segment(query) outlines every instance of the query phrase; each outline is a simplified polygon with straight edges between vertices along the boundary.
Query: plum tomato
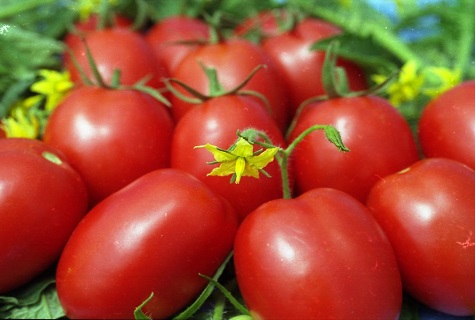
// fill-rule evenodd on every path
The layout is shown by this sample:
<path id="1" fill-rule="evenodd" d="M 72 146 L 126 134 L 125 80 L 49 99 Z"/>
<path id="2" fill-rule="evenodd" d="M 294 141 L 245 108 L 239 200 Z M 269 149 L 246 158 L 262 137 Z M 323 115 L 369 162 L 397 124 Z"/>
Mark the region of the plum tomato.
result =
<path id="1" fill-rule="evenodd" d="M 375 184 L 368 196 L 367 205 L 387 235 L 395 251 L 405 291 L 424 304 L 439 311 L 457 316 L 475 316 L 475 171 L 462 163 L 447 158 L 426 158 L 397 173 L 385 177 Z"/>
<path id="2" fill-rule="evenodd" d="M 107 85 L 110 85 L 114 74 L 117 69 L 120 73 L 120 84 L 125 85 L 133 85 L 142 80 L 147 79 L 146 84 L 151 87 L 159 89 L 164 87 L 163 82 L 160 80 L 168 74 L 165 68 L 156 58 L 152 49 L 146 41 L 143 35 L 128 28 L 107 28 L 102 30 L 96 30 L 88 32 L 84 38 L 90 50 L 98 70 Z M 71 53 L 75 58 L 87 77 L 91 80 L 96 83 L 90 65 L 86 52 L 86 48 L 83 42 L 74 42 L 72 47 L 70 47 Z M 80 72 L 68 53 L 64 57 L 64 65 L 71 75 L 71 80 L 77 84 L 83 83 Z"/>
<path id="3" fill-rule="evenodd" d="M 301 103 L 306 99 L 326 94 L 324 88 L 322 81 L 322 69 L 325 57 L 324 51 L 310 49 L 311 45 L 318 41 L 341 33 L 341 30 L 336 26 L 330 23 L 316 18 L 308 17 L 296 23 L 293 28 L 270 37 L 263 38 L 261 45 L 264 50 L 275 64 L 283 79 L 291 97 L 290 101 L 291 117 L 293 116 Z M 363 69 L 352 62 L 339 57 L 337 60 L 337 66 L 344 68 L 348 81 L 351 90 L 362 90 L 367 88 L 366 78 Z"/>
<path id="4" fill-rule="evenodd" d="M 475 170 L 475 149 L 470 146 L 470 142 L 475 140 L 475 80 L 470 80 L 460 84 L 445 92 L 431 101 L 423 110 L 418 125 L 418 135 L 423 153 L 427 157 L 443 157 L 453 159 L 464 163 Z"/>
<path id="5" fill-rule="evenodd" d="M 174 125 L 170 113 L 165 106 L 149 95 L 135 90 L 113 90 L 99 87 L 87 86 L 82 86 L 71 91 L 51 114 L 45 128 L 43 139 L 47 144 L 55 146 L 63 152 L 72 166 L 79 172 L 88 187 L 91 203 L 95 204 L 110 194 L 118 190 L 142 175 L 150 171 L 169 166 L 171 139 Z"/>
<path id="6" fill-rule="evenodd" d="M 243 178 L 239 184 L 230 183 L 229 177 L 206 176 L 214 168 L 206 163 L 214 161 L 213 157 L 206 149 L 194 149 L 194 147 L 208 143 L 226 149 L 237 140 L 236 130 L 243 131 L 248 128 L 252 128 L 266 132 L 275 145 L 285 147 L 285 141 L 282 134 L 277 125 L 266 111 L 262 104 L 250 97 L 238 96 L 224 96 L 211 99 L 195 107 L 183 116 L 176 126 L 173 137 L 171 151 L 171 167 L 186 171 L 197 177 L 213 190 L 229 200 L 238 213 L 241 219 L 261 204 L 269 200 L 282 197 L 282 185 L 280 169 L 276 161 L 270 163 L 265 169 L 272 178 L 261 176 L 258 180 L 250 177 Z"/>
<path id="7" fill-rule="evenodd" d="M 218 43 L 201 45 L 194 51 L 185 56 L 174 72 L 169 75 L 179 80 L 201 93 L 206 94 L 210 92 L 208 76 L 203 70 L 202 65 L 216 70 L 219 82 L 225 90 L 230 90 L 241 84 L 251 73 L 257 67 L 261 65 L 267 66 L 257 71 L 252 78 L 242 89 L 255 91 L 261 94 L 266 98 L 269 105 L 268 111 L 284 133 L 289 122 L 288 111 L 288 101 L 286 88 L 281 80 L 273 63 L 260 46 L 244 39 L 229 39 Z M 177 121 L 189 110 L 195 106 L 173 95 L 170 99 L 174 117 Z M 190 95 L 177 85 L 177 90 L 182 91 L 184 95 Z M 254 98 L 261 101 L 262 99 Z"/>
<path id="8" fill-rule="evenodd" d="M 196 49 L 198 45 L 204 41 L 208 41 L 209 37 L 209 26 L 203 21 L 193 17 L 180 15 L 176 16 L 170 16 L 161 20 L 148 29 L 145 38 L 152 48 L 157 58 L 166 68 L 169 74 L 173 72 L 184 57 L 190 52 Z"/>
<path id="9" fill-rule="evenodd" d="M 166 319 L 191 302 L 208 283 L 199 273 L 212 277 L 231 251 L 237 227 L 237 216 L 229 203 L 208 188 L 201 182 L 189 174 L 179 170 L 166 168 L 153 171 L 141 177 L 101 202 L 90 211 L 75 230 L 67 244 L 59 261 L 57 271 L 57 287 L 59 300 L 69 318 L 120 319 L 132 319 L 134 310 L 154 292 L 153 297 L 142 310 L 155 319 Z"/>
<path id="10" fill-rule="evenodd" d="M 397 319 L 401 311 L 402 299 L 402 285 L 394 252 L 386 236 L 369 211 L 361 202 L 339 190 L 327 188 L 315 188 L 294 199 L 280 199 L 267 202 L 248 215 L 241 224 L 236 235 L 234 251 L 235 269 L 239 288 L 246 304 L 255 319 Z"/>
<path id="11" fill-rule="evenodd" d="M 56 262 L 73 230 L 87 211 L 88 203 L 86 186 L 78 173 L 67 163 L 65 158 L 59 150 L 38 140 L 18 138 L 0 139 L 0 293 L 4 293 L 27 283 Z"/>
<path id="12" fill-rule="evenodd" d="M 351 151 L 343 153 L 337 150 L 326 139 L 322 132 L 314 132 L 307 136 L 296 148 L 293 154 L 297 192 L 304 192 L 316 187 L 331 187 L 347 192 L 364 202 L 372 185 L 386 175 L 396 172 L 406 167 L 419 159 L 419 155 L 413 134 L 408 123 L 400 113 L 385 99 L 375 96 L 361 96 L 356 97 L 330 99 L 322 102 L 309 104 L 300 115 L 290 136 L 290 141 L 294 140 L 297 136 L 309 127 L 315 124 L 326 124 L 333 125 L 340 132 L 343 142 Z"/>

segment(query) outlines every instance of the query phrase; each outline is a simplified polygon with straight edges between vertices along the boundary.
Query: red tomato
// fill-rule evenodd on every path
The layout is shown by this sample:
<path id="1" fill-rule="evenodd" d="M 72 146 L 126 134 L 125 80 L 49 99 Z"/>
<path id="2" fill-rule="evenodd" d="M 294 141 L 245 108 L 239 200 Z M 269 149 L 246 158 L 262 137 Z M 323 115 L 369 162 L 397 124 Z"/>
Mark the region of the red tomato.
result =
<path id="1" fill-rule="evenodd" d="M 284 131 L 289 121 L 286 89 L 278 76 L 274 65 L 269 58 L 258 45 L 243 39 L 226 40 L 216 44 L 207 44 L 200 47 L 186 56 L 171 75 L 171 77 L 180 80 L 200 92 L 206 94 L 210 92 L 208 78 L 200 63 L 207 67 L 216 69 L 220 83 L 226 90 L 230 90 L 243 82 L 253 69 L 260 65 L 266 65 L 266 69 L 260 69 L 242 89 L 257 91 L 266 97 L 270 106 L 269 112 L 277 122 L 280 128 Z M 171 100 L 173 114 L 175 119 L 179 119 L 194 106 L 172 95 Z"/>
<path id="2" fill-rule="evenodd" d="M 296 184 L 300 192 L 304 192 L 316 187 L 332 187 L 346 192 L 363 201 L 373 184 L 388 174 L 396 172 L 418 160 L 418 151 L 409 125 L 399 112 L 384 99 L 374 96 L 331 99 L 320 103 L 309 104 L 299 117 L 296 125 L 290 136 L 290 142 L 306 129 L 315 124 L 329 124 L 335 126 L 340 133 L 344 144 L 352 151 L 344 153 L 339 151 L 330 143 L 326 139 L 322 132 L 314 132 L 307 136 L 296 148 L 293 154 L 296 178 Z"/>
<path id="3" fill-rule="evenodd" d="M 75 23 L 74 28 L 71 32 L 67 33 L 63 40 L 65 44 L 69 47 L 73 47 L 77 45 L 81 42 L 80 35 L 85 36 L 88 32 L 98 30 L 99 18 L 97 14 L 91 14 L 87 20 L 83 21 L 79 21 Z M 132 27 L 133 23 L 130 19 L 120 15 L 112 17 L 112 28 L 127 28 Z"/>
<path id="4" fill-rule="evenodd" d="M 457 161 L 441 158 L 431 158 L 422 160 L 399 172 L 385 177 L 374 186 L 369 195 L 367 205 L 385 231 L 395 250 L 400 269 L 405 290 L 418 300 L 430 307 L 443 312 L 455 315 L 475 315 L 475 238 L 473 234 L 475 227 L 475 171 Z"/>
<path id="5" fill-rule="evenodd" d="M 188 112 L 177 124 L 173 137 L 171 153 L 171 166 L 188 172 L 197 177 L 212 189 L 227 199 L 237 211 L 241 219 L 261 204 L 269 200 L 282 197 L 282 185 L 280 169 L 276 161 L 269 164 L 265 169 L 270 174 L 271 178 L 262 176 L 258 179 L 250 177 L 244 177 L 239 184 L 230 183 L 230 177 L 206 176 L 214 167 L 206 163 L 214 160 L 213 156 L 205 149 L 194 149 L 194 147 L 208 143 L 226 149 L 234 143 L 237 138 L 236 131 L 253 128 L 264 131 L 269 135 L 275 145 L 285 147 L 285 141 L 280 130 L 261 104 L 251 98 L 243 96 L 224 96 L 217 98 L 211 99 Z M 257 152 L 258 145 L 254 148 Z"/>
<path id="6" fill-rule="evenodd" d="M 124 85 L 132 85 L 145 78 L 150 77 L 146 84 L 154 88 L 162 88 L 163 86 L 161 79 L 167 76 L 166 69 L 156 58 L 151 47 L 147 43 L 142 35 L 127 28 L 112 28 L 108 29 L 91 31 L 85 36 L 85 40 L 91 52 L 98 69 L 106 84 L 110 84 L 113 74 L 116 69 L 120 71 L 120 83 Z M 83 42 L 78 42 L 70 48 L 72 53 L 87 76 L 95 82 L 89 63 Z M 64 66 L 70 72 L 72 81 L 81 85 L 82 81 L 79 71 L 73 63 L 70 54 L 65 55 Z"/>
<path id="7" fill-rule="evenodd" d="M 418 126 L 418 133 L 420 142 L 424 155 L 428 157 L 444 157 L 453 159 L 464 163 L 475 170 L 475 149 L 471 147 L 469 142 L 475 140 L 475 132 L 474 128 L 475 120 L 475 79 L 461 84 L 444 93 L 430 102 L 423 111 L 420 118 Z"/>
<path id="8" fill-rule="evenodd" d="M 69 318 L 96 319 L 110 318 L 114 319 L 133 318 L 134 309 L 139 305 L 154 291 L 154 296 L 142 311 L 156 319 L 167 318 L 191 302 L 208 283 L 199 273 L 212 276 L 231 250 L 237 227 L 237 219 L 235 213 L 229 205 L 194 177 L 181 171 L 172 169 L 162 169 L 148 173 L 106 199 L 93 208 L 80 223 L 72 235 L 60 259 L 57 271 L 57 287 L 59 299 Z"/>
<path id="9" fill-rule="evenodd" d="M 209 37 L 209 27 L 204 21 L 188 16 L 170 16 L 159 21 L 149 29 L 146 35 L 146 39 L 153 49 L 156 56 L 167 69 L 168 73 L 172 73 L 184 57 L 190 52 L 196 49 L 199 41 L 208 41 Z M 196 44 L 191 43 L 196 40 Z M 178 43 L 180 42 L 187 42 L 185 43 Z"/>
<path id="10" fill-rule="evenodd" d="M 248 215 L 239 228 L 235 241 L 234 258 L 237 281 L 245 302 L 255 319 L 398 319 L 402 302 L 402 285 L 394 253 L 387 238 L 366 207 L 348 194 L 334 189 L 321 188 L 312 190 L 294 199 L 280 199 L 267 202 Z"/>
<path id="11" fill-rule="evenodd" d="M 272 37 L 263 38 L 262 43 L 262 47 L 276 65 L 283 78 L 288 89 L 291 100 L 292 116 L 300 104 L 305 100 L 309 98 L 325 94 L 322 82 L 322 68 L 326 52 L 314 50 L 310 50 L 311 45 L 318 41 L 341 33 L 339 28 L 327 22 L 313 18 L 306 18 L 295 25 L 293 29 L 281 33 Z M 362 90 L 367 88 L 366 80 L 363 70 L 351 62 L 343 59 L 337 59 L 337 65 L 345 69 L 351 90 Z"/>
<path id="12" fill-rule="evenodd" d="M 52 265 L 59 257 L 71 233 L 86 212 L 88 203 L 86 187 L 79 174 L 70 167 L 59 150 L 38 140 L 14 138 L 0 140 L 0 285 L 0 295 L 28 282 Z"/>
<path id="13" fill-rule="evenodd" d="M 58 148 L 64 153 L 73 167 L 81 174 L 87 184 L 92 204 L 96 203 L 110 194 L 118 190 L 142 175 L 152 170 L 169 166 L 170 145 L 173 128 L 171 117 L 166 107 L 150 96 L 135 90 L 111 90 L 98 87 L 83 86 L 73 90 L 58 106 L 51 115 L 46 126 L 43 138 L 45 142 Z"/>

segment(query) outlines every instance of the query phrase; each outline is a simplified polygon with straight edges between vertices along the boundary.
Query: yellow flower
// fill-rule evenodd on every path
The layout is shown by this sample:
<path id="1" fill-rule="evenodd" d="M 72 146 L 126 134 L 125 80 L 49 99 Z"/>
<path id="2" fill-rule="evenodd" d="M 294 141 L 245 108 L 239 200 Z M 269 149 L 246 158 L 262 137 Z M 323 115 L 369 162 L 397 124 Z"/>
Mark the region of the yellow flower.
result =
<path id="1" fill-rule="evenodd" d="M 418 72 L 418 68 L 417 64 L 413 61 L 409 61 L 402 67 L 397 80 L 390 84 L 387 89 L 387 92 L 389 96 L 389 101 L 395 106 L 399 106 L 405 102 L 414 100 L 421 92 L 422 87 L 424 83 L 424 76 Z M 377 83 L 381 83 L 386 80 L 386 77 L 381 75 L 375 75 L 371 78 Z"/>
<path id="2" fill-rule="evenodd" d="M 215 161 L 209 163 L 212 164 L 220 163 L 219 167 L 213 169 L 207 176 L 223 176 L 232 175 L 231 183 L 232 182 L 239 184 L 242 176 L 250 176 L 255 178 L 259 178 L 259 172 L 261 172 L 267 176 L 269 175 L 262 169 L 269 163 L 272 162 L 276 153 L 278 152 L 279 148 L 275 147 L 269 148 L 262 152 L 261 151 L 253 152 L 253 145 L 243 138 L 241 136 L 234 145 L 226 151 L 213 145 L 209 144 L 194 147 L 197 148 L 204 148 L 213 154 Z"/>
<path id="3" fill-rule="evenodd" d="M 39 136 L 40 126 L 39 120 L 32 113 L 20 106 L 19 106 L 12 109 L 10 116 L 2 119 L 1 122 L 3 128 L 8 138 L 16 137 L 17 138 L 26 138 L 35 139 Z"/>
<path id="4" fill-rule="evenodd" d="M 74 0 L 72 5 L 71 7 L 79 13 L 79 18 L 83 21 L 88 19 L 90 15 L 94 13 L 98 13 L 100 10 L 101 4 L 103 0 Z M 118 1 L 119 0 L 108 0 L 108 3 L 112 5 L 116 5 Z"/>
<path id="5" fill-rule="evenodd" d="M 427 73 L 426 78 L 434 81 L 437 84 L 423 90 L 424 94 L 433 98 L 437 96 L 450 89 L 462 81 L 462 74 L 460 70 L 452 70 L 447 68 L 441 67 L 428 67 L 426 70 Z"/>
<path id="6" fill-rule="evenodd" d="M 60 72 L 52 70 L 43 69 L 39 70 L 39 74 L 43 79 L 34 83 L 30 88 L 31 91 L 39 94 L 44 96 L 46 100 L 45 106 L 45 110 L 49 111 L 53 110 L 73 86 L 73 82 L 70 80 L 70 76 L 68 72 Z"/>

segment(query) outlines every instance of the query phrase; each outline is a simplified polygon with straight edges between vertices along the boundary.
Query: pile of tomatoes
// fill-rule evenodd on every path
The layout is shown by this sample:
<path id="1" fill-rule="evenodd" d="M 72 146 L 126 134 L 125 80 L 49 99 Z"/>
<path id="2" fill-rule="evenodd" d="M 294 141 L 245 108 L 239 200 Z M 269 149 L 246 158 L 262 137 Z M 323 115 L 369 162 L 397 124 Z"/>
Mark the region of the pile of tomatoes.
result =
<path id="1" fill-rule="evenodd" d="M 337 90 L 331 92 L 323 79 L 327 52 L 309 49 L 314 42 L 339 33 L 339 27 L 310 16 L 293 22 L 288 30 L 279 30 L 279 20 L 292 21 L 289 13 L 281 10 L 277 13 L 263 12 L 239 25 L 231 36 L 223 37 L 217 30 L 198 18 L 174 16 L 161 20 L 144 32 L 133 31 L 129 19 L 118 17 L 106 28 L 98 31 L 94 17 L 63 39 L 68 48 L 63 58 L 75 86 L 50 115 L 41 140 L 10 138 L 0 139 L 0 206 L 4 208 L 0 218 L 0 293 L 5 293 L 26 283 L 57 262 L 56 277 L 58 296 L 68 318 L 133 318 L 135 308 L 153 294 L 141 310 L 153 318 L 170 318 L 193 302 L 209 282 L 202 275 L 212 277 L 230 254 L 234 253 L 224 281 L 237 280 L 238 294 L 254 319 L 295 318 L 398 319 L 405 293 L 433 309 L 456 316 L 475 315 L 475 150 L 472 146 L 475 116 L 475 82 L 465 82 L 434 99 L 423 111 L 417 132 L 412 131 L 406 119 L 384 98 L 370 93 L 364 69 L 350 61 L 336 57 L 334 67 L 345 71 L 348 89 L 359 94 L 344 94 Z M 209 143 L 225 150 L 237 140 L 236 132 L 251 128 L 265 133 L 275 146 L 284 149 L 310 127 L 317 124 L 332 125 L 338 130 L 349 152 L 338 151 L 321 132 L 310 132 L 295 148 L 287 165 L 292 199 L 282 199 L 282 169 L 275 160 L 264 169 L 270 177 L 243 177 L 239 184 L 229 182 L 229 177 L 207 176 L 218 162 L 207 150 L 194 148 Z M 258 26 L 260 31 L 260 42 L 253 42 L 242 35 Z"/>

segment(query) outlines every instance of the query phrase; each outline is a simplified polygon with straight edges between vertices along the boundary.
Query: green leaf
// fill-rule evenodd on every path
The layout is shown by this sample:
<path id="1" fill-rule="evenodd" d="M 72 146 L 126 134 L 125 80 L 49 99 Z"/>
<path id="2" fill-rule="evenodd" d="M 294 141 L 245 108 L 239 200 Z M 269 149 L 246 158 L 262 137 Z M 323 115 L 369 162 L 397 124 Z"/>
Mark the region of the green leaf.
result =
<path id="1" fill-rule="evenodd" d="M 57 319 L 65 316 L 65 313 L 58 299 L 55 283 L 54 273 L 52 272 L 36 279 L 25 286 L 13 291 L 9 295 L 0 296 L 0 318 L 5 319 Z"/>
<path id="2" fill-rule="evenodd" d="M 326 126 L 323 128 L 324 132 L 327 139 L 337 147 L 339 151 L 343 151 L 346 152 L 350 151 L 344 144 L 342 140 L 341 136 L 339 132 L 335 127 L 331 126 Z"/>

